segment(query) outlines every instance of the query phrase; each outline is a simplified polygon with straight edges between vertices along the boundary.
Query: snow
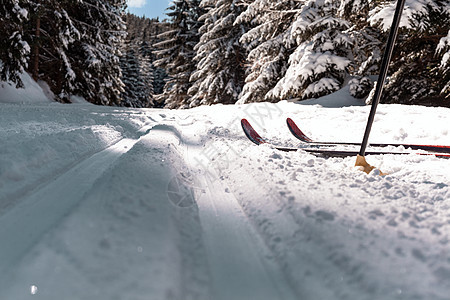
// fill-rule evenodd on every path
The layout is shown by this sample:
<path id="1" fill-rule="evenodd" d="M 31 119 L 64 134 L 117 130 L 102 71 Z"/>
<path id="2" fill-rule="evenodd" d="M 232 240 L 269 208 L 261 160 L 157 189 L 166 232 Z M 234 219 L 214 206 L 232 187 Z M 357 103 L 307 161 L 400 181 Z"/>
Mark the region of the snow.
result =
<path id="1" fill-rule="evenodd" d="M 14 103 L 37 102 L 50 102 L 52 101 L 48 94 L 49 90 L 45 83 L 41 83 L 42 87 L 31 78 L 29 74 L 24 73 L 20 75 L 20 77 L 25 87 L 24 89 L 17 89 L 13 83 L 5 82 L 0 82 L 0 103 L 8 103 L 6 102 Z"/>
<path id="2" fill-rule="evenodd" d="M 444 52 L 445 50 L 450 48 L 450 29 L 446 37 L 441 38 L 436 50 L 437 53 Z M 444 53 L 441 63 L 441 68 L 445 68 L 446 65 L 449 64 L 450 58 L 450 50 L 448 50 L 448 51 Z"/>
<path id="3" fill-rule="evenodd" d="M 14 12 L 20 18 L 25 20 L 28 19 L 28 11 L 25 9 L 20 7 L 18 3 L 14 3 L 13 13 Z"/>
<path id="4" fill-rule="evenodd" d="M 409 21 L 413 19 L 414 14 L 426 12 L 427 6 L 434 9 L 441 9 L 436 3 L 436 1 L 428 0 L 406 0 L 400 21 L 399 27 L 411 28 L 411 22 Z M 381 26 L 384 31 L 390 30 L 395 12 L 396 2 L 391 3 L 387 3 L 384 7 L 377 7 L 372 10 L 369 14 L 370 16 L 368 20 L 372 26 L 381 23 Z"/>
<path id="5" fill-rule="evenodd" d="M 318 140 L 360 142 L 370 107 L 349 96 L 348 87 L 326 97 L 309 101 L 207 106 L 189 110 L 135 109 L 93 106 L 88 104 L 64 105 L 49 101 L 39 86 L 30 84 L 24 92 L 3 85 L 0 94 L 0 229 L 0 299 L 197 299 L 447 299 L 450 292 L 450 172 L 450 160 L 418 155 L 389 155 L 367 156 L 367 161 L 389 175 L 366 174 L 354 169 L 355 158 L 319 158 L 304 152 L 280 152 L 266 145 L 256 146 L 245 137 L 238 121 L 246 117 L 261 135 L 280 145 L 296 146 L 300 144 L 286 129 L 285 119 L 290 116 L 308 136 Z M 450 110 L 446 108 L 394 105 L 379 105 L 370 142 L 396 142 L 450 145 Z"/>

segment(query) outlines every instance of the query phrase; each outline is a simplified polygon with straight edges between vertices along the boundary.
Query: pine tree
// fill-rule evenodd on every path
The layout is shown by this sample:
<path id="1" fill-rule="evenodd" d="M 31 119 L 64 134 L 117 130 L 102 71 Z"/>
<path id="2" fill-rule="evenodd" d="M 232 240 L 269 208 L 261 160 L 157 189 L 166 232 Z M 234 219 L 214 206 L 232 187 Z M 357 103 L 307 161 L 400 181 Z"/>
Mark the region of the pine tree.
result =
<path id="1" fill-rule="evenodd" d="M 154 105 L 153 97 L 154 93 L 153 83 L 154 81 L 153 48 L 148 41 L 149 40 L 145 34 L 142 42 L 140 42 L 138 51 L 140 59 L 140 72 L 142 80 L 142 86 L 141 97 L 144 102 L 141 107 L 153 107 Z"/>
<path id="2" fill-rule="evenodd" d="M 191 79 L 193 85 L 188 92 L 192 97 L 190 107 L 206 104 L 222 103 L 229 104 L 236 102 L 241 91 L 244 81 L 245 70 L 244 64 L 246 56 L 245 50 L 238 41 L 245 31 L 242 25 L 234 25 L 235 20 L 240 14 L 242 10 L 242 1 L 238 0 L 224 0 L 220 1 L 204 0 L 199 4 L 207 11 L 198 19 L 205 23 L 200 29 L 201 37 L 199 43 L 195 46 L 196 54 L 194 59 L 197 64 L 196 71 L 192 74 Z"/>
<path id="3" fill-rule="evenodd" d="M 158 36 L 164 40 L 154 46 L 162 48 L 156 54 L 161 58 L 155 62 L 155 65 L 165 69 L 169 77 L 165 85 L 163 95 L 161 95 L 165 102 L 166 108 L 174 108 L 178 107 L 185 108 L 189 107 L 189 100 L 188 91 L 191 86 L 190 78 L 195 68 L 193 60 L 195 54 L 194 47 L 199 42 L 199 32 L 198 34 L 199 25 L 198 18 L 201 13 L 198 0 L 175 0 L 169 8 L 170 12 L 167 13 L 171 20 L 171 29 Z"/>
<path id="4" fill-rule="evenodd" d="M 121 105 L 129 107 L 151 107 L 151 99 L 152 93 L 150 83 L 143 80 L 141 71 L 141 65 L 142 61 L 140 57 L 139 52 L 136 46 L 127 41 L 127 42 L 124 46 L 123 53 L 121 57 L 122 80 L 125 87 L 121 95 Z"/>
<path id="5" fill-rule="evenodd" d="M 121 61 L 122 75 L 122 80 L 125 85 L 125 90 L 122 94 L 123 101 L 122 105 L 136 107 L 163 107 L 162 103 L 157 101 L 164 98 L 159 94 L 163 93 L 163 88 L 165 84 L 165 79 L 167 76 L 164 69 L 155 67 L 153 63 L 157 59 L 155 54 L 156 50 L 154 45 L 162 41 L 157 37 L 160 33 L 168 29 L 169 25 L 165 22 L 159 22 L 158 19 L 150 19 L 143 17 L 139 17 L 128 13 L 125 17 L 127 28 L 127 36 L 125 44 L 123 46 Z"/>
<path id="6" fill-rule="evenodd" d="M 13 83 L 18 87 L 24 86 L 19 76 L 27 68 L 30 52 L 30 47 L 24 36 L 24 23 L 29 19 L 29 13 L 27 9 L 28 1 L 24 0 L 2 0 L 0 4 L 0 80 L 5 81 L 9 81 Z"/>
<path id="7" fill-rule="evenodd" d="M 396 46 L 391 63 L 389 81 L 386 85 L 381 101 L 385 103 L 395 103 L 414 104 L 450 106 L 449 92 L 447 86 L 450 79 L 450 74 L 443 69 L 441 63 L 444 58 L 445 52 L 438 49 L 439 42 L 447 35 L 450 27 L 450 0 L 422 0 L 415 1 L 414 5 L 406 5 Z M 392 8 L 392 4 L 382 6 L 374 12 L 370 19 L 372 23 L 376 24 L 386 31 L 392 19 L 384 17 Z"/>
<path id="8" fill-rule="evenodd" d="M 160 66 L 155 66 L 154 62 L 158 59 L 156 53 L 159 49 L 155 46 L 163 40 L 160 37 L 161 33 L 170 30 L 170 24 L 165 19 L 162 23 L 157 19 L 153 19 L 149 27 L 149 31 L 146 35 L 150 38 L 148 42 L 151 47 L 151 60 L 153 67 L 153 89 L 155 97 L 154 106 L 157 107 L 164 107 L 164 98 L 163 94 L 165 85 L 168 78 L 168 75 L 165 69 Z"/>
<path id="9" fill-rule="evenodd" d="M 240 41 L 246 48 L 248 52 L 247 61 L 248 68 L 244 86 L 240 96 L 239 103 L 266 101 L 266 95 L 275 85 L 284 74 L 286 70 L 289 55 L 292 53 L 292 43 L 286 42 L 289 33 L 289 29 L 298 10 L 302 4 L 301 2 L 287 1 L 282 2 L 274 0 L 257 0 L 250 3 L 237 19 L 235 24 L 247 24 L 251 29 L 244 33 Z"/>
<path id="10" fill-rule="evenodd" d="M 31 62 L 28 69 L 35 80 L 43 80 L 49 85 L 58 100 L 65 102 L 69 102 L 69 97 L 73 91 L 76 78 L 74 70 L 72 68 L 73 60 L 70 56 L 69 51 L 71 44 L 80 39 L 81 35 L 66 10 L 71 0 L 62 0 L 64 1 L 53 0 L 41 1 L 37 0 L 30 4 L 31 17 L 31 21 L 28 25 L 27 30 L 29 34 L 27 38 L 32 46 Z"/>
<path id="11" fill-rule="evenodd" d="M 122 80 L 125 86 L 124 91 L 122 94 L 122 100 L 121 105 L 131 107 L 153 107 L 153 67 L 151 61 L 151 51 L 149 46 L 145 39 L 142 41 L 138 38 L 134 37 L 135 39 L 131 40 L 127 40 L 123 47 L 123 54 L 121 57 Z"/>
<path id="12" fill-rule="evenodd" d="M 284 76 L 268 94 L 266 98 L 278 100 L 293 98 L 299 98 L 304 99 L 314 97 L 314 98 L 329 94 L 340 89 L 349 74 L 348 69 L 352 62 L 350 55 L 353 41 L 347 31 L 352 24 L 338 16 L 339 1 L 308 0 L 300 9 L 290 29 L 289 39 L 297 44 L 296 48 L 289 58 L 289 65 Z"/>
<path id="13" fill-rule="evenodd" d="M 353 45 L 350 56 L 352 59 L 352 63 L 349 68 L 349 72 L 352 78 L 348 83 L 351 95 L 356 98 L 365 98 L 373 88 L 374 84 L 368 75 L 377 75 L 379 71 L 379 66 L 381 63 L 383 42 L 380 40 L 385 40 L 386 36 L 376 27 L 371 26 L 368 20 L 369 12 L 377 8 L 377 1 L 353 0 L 342 0 L 338 11 L 340 17 L 351 23 L 351 28 L 346 31 L 353 41 Z"/>
<path id="14" fill-rule="evenodd" d="M 72 2 L 70 6 L 69 15 L 81 34 L 80 40 L 75 41 L 70 45 L 69 54 L 73 61 L 73 69 L 77 78 L 73 93 L 82 96 L 89 101 L 96 104 L 109 105 L 120 105 L 120 95 L 123 91 L 123 84 L 121 80 L 120 57 L 120 47 L 126 34 L 125 29 L 125 24 L 122 18 L 126 5 L 126 0 L 84 0 L 80 1 Z"/>
<path id="15" fill-rule="evenodd" d="M 24 38 L 31 47 L 31 53 L 27 70 L 31 73 L 34 79 L 46 81 L 51 89 L 60 101 L 69 102 L 71 95 L 79 95 L 94 103 L 101 104 L 120 104 L 119 95 L 123 85 L 120 80 L 119 49 L 124 33 L 124 24 L 121 19 L 125 6 L 125 0 L 86 0 L 82 1 L 62 0 L 34 0 L 28 2 L 29 18 L 25 29 L 27 33 Z"/>

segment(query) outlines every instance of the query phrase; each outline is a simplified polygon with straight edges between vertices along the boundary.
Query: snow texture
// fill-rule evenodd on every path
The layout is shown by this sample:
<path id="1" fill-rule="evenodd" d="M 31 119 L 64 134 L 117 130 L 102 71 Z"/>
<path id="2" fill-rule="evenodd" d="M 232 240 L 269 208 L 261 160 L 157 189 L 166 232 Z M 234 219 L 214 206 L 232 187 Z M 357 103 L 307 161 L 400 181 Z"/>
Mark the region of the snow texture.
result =
<path id="1" fill-rule="evenodd" d="M 438 53 L 443 52 L 444 54 L 441 63 L 441 67 L 443 68 L 449 64 L 450 60 L 450 29 L 446 37 L 441 38 L 436 50 Z M 445 49 L 447 49 L 446 53 L 445 50 Z"/>
<path id="2" fill-rule="evenodd" d="M 246 117 L 262 135 L 281 145 L 299 146 L 286 127 L 285 118 L 292 117 L 304 132 L 315 139 L 354 142 L 361 141 L 370 107 L 349 96 L 348 88 L 323 98 L 298 103 L 282 101 L 277 104 L 218 105 L 187 110 L 137 109 L 94 106 L 90 104 L 67 105 L 30 101 L 45 96 L 31 87 L 22 95 L 0 89 L 0 243 L 0 299 L 109 299 L 225 299 L 250 299 L 361 300 L 410 299 L 445 300 L 450 293 L 450 172 L 450 161 L 419 155 L 390 155 L 366 156 L 369 163 L 379 168 L 368 175 L 354 169 L 355 157 L 325 159 L 302 152 L 280 152 L 268 146 L 256 146 L 247 139 L 240 128 L 240 119 Z M 394 105 L 380 105 L 369 142 L 397 142 L 450 145 L 450 110 L 446 108 Z M 379 169 L 390 174 L 379 177 Z"/>
<path id="3" fill-rule="evenodd" d="M 42 87 L 37 83 L 26 73 L 22 73 L 20 76 L 25 88 L 21 89 L 17 89 L 13 83 L 9 82 L 0 82 L 0 103 L 8 103 L 6 102 L 14 103 L 37 102 L 49 102 L 53 101 L 53 97 L 47 93 L 51 93 L 48 87 L 45 83 L 40 83 L 43 85 Z"/>
<path id="4" fill-rule="evenodd" d="M 400 22 L 399 27 L 411 28 L 411 21 L 413 14 L 418 13 L 426 13 L 427 6 L 434 9 L 441 9 L 437 3 L 439 1 L 427 0 L 406 0 L 404 8 Z M 385 31 L 389 31 L 392 25 L 392 22 L 396 6 L 396 1 L 392 2 L 388 2 L 383 6 L 378 6 L 369 13 L 370 17 L 368 20 L 372 25 L 381 24 L 381 28 Z M 447 12 L 450 11 L 450 7 L 448 5 L 443 7 Z"/>

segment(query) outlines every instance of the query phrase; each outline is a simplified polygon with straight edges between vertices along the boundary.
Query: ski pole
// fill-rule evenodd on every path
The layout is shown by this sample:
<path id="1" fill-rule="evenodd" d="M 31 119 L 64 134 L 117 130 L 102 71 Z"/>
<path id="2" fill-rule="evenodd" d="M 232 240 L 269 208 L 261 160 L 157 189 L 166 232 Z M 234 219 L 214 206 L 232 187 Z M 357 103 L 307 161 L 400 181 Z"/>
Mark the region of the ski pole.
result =
<path id="1" fill-rule="evenodd" d="M 389 63 L 391 59 L 401 17 L 405 2 L 405 0 L 398 0 L 393 20 L 391 27 L 389 36 L 384 54 L 378 79 L 375 91 L 374 98 L 372 102 L 371 108 L 365 132 L 359 153 L 357 159 L 355 166 L 360 166 L 364 167 L 364 171 L 369 174 L 374 168 L 367 163 L 364 158 L 367 145 L 370 133 L 374 119 L 376 111 L 377 106 L 380 100 L 384 85 L 387 74 Z"/>

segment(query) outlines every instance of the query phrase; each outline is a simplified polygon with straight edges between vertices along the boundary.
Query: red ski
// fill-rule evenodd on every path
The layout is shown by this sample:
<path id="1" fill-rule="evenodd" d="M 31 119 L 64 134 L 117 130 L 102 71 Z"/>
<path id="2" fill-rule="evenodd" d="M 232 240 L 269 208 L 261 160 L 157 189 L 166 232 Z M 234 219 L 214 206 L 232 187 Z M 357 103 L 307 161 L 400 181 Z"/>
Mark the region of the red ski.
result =
<path id="1" fill-rule="evenodd" d="M 241 125 L 245 134 L 248 138 L 251 141 L 257 145 L 265 144 L 269 145 L 275 149 L 288 152 L 301 150 L 318 156 L 331 157 L 341 157 L 356 156 L 359 152 L 355 150 L 346 150 L 332 149 L 339 145 L 356 145 L 354 144 L 322 144 L 304 144 L 304 146 L 298 147 L 285 147 L 276 145 L 268 141 L 262 137 L 257 132 L 246 119 L 241 119 Z M 367 151 L 365 155 L 378 155 L 385 154 L 406 155 L 411 154 L 426 155 L 430 155 L 441 158 L 450 158 L 450 154 L 441 154 L 430 152 L 423 153 L 417 152 L 411 152 L 409 151 L 403 152 L 381 151 L 376 150 L 372 151 Z"/>
<path id="2" fill-rule="evenodd" d="M 290 131 L 295 137 L 303 142 L 310 144 L 321 145 L 325 146 L 344 145 L 351 145 L 360 146 L 362 143 L 336 142 L 327 142 L 315 141 L 310 138 L 302 132 L 296 124 L 291 118 L 287 118 L 286 122 L 288 127 Z M 408 149 L 417 150 L 423 150 L 432 152 L 445 153 L 450 153 L 450 146 L 440 145 L 425 145 L 413 144 L 377 143 L 371 143 L 370 146 L 375 147 L 384 147 L 391 146 L 398 147 L 402 146 Z"/>

